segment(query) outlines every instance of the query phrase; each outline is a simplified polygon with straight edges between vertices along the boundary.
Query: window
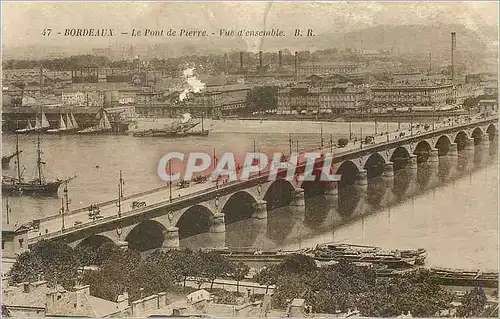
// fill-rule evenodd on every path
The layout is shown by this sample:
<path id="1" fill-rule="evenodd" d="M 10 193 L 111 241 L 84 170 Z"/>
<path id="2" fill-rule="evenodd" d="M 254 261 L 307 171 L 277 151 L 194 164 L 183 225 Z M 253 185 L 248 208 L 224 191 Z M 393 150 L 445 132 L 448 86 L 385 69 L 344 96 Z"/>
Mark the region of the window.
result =
<path id="1" fill-rule="evenodd" d="M 2 250 L 6 249 L 5 248 L 5 240 L 2 240 Z"/>
<path id="2" fill-rule="evenodd" d="M 22 249 L 23 249 L 24 238 L 20 238 L 22 239 L 19 239 L 19 248 Z"/>

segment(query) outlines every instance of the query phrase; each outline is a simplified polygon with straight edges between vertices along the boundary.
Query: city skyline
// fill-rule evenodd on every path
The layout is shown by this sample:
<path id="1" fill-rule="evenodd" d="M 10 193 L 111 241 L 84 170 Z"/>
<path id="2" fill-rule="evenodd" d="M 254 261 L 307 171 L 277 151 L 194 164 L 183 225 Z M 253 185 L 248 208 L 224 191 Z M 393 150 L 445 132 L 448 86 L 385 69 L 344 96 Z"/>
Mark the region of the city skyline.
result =
<path id="1" fill-rule="evenodd" d="M 129 32 L 133 29 L 158 28 L 181 28 L 202 29 L 218 33 L 219 28 L 234 29 L 264 29 L 280 28 L 285 30 L 287 39 L 293 39 L 293 32 L 296 28 L 303 29 L 311 28 L 318 35 L 346 33 L 376 26 L 390 25 L 397 26 L 406 26 L 419 25 L 436 27 L 450 25 L 463 25 L 465 29 L 472 32 L 480 41 L 498 47 L 497 34 L 492 34 L 491 27 L 498 25 L 498 3 L 493 2 L 387 3 L 368 3 L 338 2 L 304 3 L 265 2 L 253 3 L 183 3 L 179 2 L 167 3 L 125 3 L 121 2 L 80 4 L 76 3 L 7 2 L 2 4 L 3 14 L 2 24 L 4 49 L 9 49 L 28 46 L 55 46 L 63 48 L 81 48 L 104 47 L 120 44 L 157 44 L 188 40 L 194 45 L 207 43 L 198 38 L 145 38 L 135 39 L 131 37 L 65 37 L 63 44 L 60 37 L 42 37 L 43 28 L 50 28 L 63 32 L 67 28 L 113 28 L 120 32 Z M 241 37 L 248 50 L 254 52 L 260 50 L 265 39 L 260 37 Z M 216 33 L 216 37 L 209 37 L 208 44 L 217 41 L 221 38 Z"/>

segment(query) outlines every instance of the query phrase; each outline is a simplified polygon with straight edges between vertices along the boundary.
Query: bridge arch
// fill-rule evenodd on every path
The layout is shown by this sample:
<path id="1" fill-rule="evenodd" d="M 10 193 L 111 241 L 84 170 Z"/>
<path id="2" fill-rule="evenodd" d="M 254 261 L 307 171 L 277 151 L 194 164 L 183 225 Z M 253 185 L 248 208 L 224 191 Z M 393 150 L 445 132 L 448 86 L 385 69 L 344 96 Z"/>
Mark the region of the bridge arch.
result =
<path id="1" fill-rule="evenodd" d="M 254 210 L 254 206 L 257 202 L 257 199 L 253 195 L 246 191 L 240 191 L 231 195 L 224 205 L 221 212 L 225 214 L 225 221 L 226 225 L 235 222 L 242 220 L 251 218 L 253 214 Z"/>
<path id="2" fill-rule="evenodd" d="M 438 149 L 438 155 L 440 156 L 444 156 L 448 154 L 451 143 L 450 139 L 447 135 L 443 135 L 439 137 L 434 147 Z"/>
<path id="3" fill-rule="evenodd" d="M 428 141 L 423 140 L 425 141 L 420 141 L 416 146 L 414 151 L 414 155 L 417 155 L 417 163 L 421 163 L 425 162 L 429 159 L 432 147 L 431 146 Z"/>
<path id="4" fill-rule="evenodd" d="M 386 161 L 384 157 L 379 153 L 375 152 L 370 155 L 364 165 L 364 169 L 367 171 L 367 176 L 368 180 L 369 180 L 373 178 L 381 176 L 383 174 Z"/>
<path id="5" fill-rule="evenodd" d="M 357 165 L 353 162 L 348 160 L 341 163 L 336 173 L 337 174 L 341 175 L 341 179 L 338 185 L 339 203 L 338 210 L 340 214 L 344 215 L 349 215 L 353 213 L 358 203 L 359 199 L 355 185 L 360 171 Z"/>
<path id="6" fill-rule="evenodd" d="M 109 252 L 108 248 L 116 247 L 114 240 L 104 235 L 99 234 L 95 234 L 85 238 L 74 247 L 74 252 L 81 263 L 85 265 L 100 265 L 108 257 L 106 252 Z M 105 246 L 105 252 L 100 250 Z"/>
<path id="7" fill-rule="evenodd" d="M 488 135 L 489 141 L 495 141 L 497 137 L 498 133 L 497 127 L 493 124 L 491 124 L 487 127 L 486 132 Z"/>
<path id="8" fill-rule="evenodd" d="M 466 147 L 468 139 L 467 133 L 464 131 L 459 131 L 456 135 L 453 142 L 457 144 L 457 150 L 460 151 L 464 149 Z"/>
<path id="9" fill-rule="evenodd" d="M 327 180 L 326 175 L 322 172 L 322 168 L 316 168 L 312 173 L 315 179 L 310 181 L 302 181 L 299 187 L 304 189 L 304 197 L 309 198 L 324 194 L 326 189 L 332 183 Z"/>
<path id="10" fill-rule="evenodd" d="M 474 140 L 474 145 L 479 145 L 484 137 L 485 135 L 481 127 L 477 127 L 472 131 L 471 136 Z"/>
<path id="11" fill-rule="evenodd" d="M 401 169 L 405 167 L 410 157 L 410 152 L 406 147 L 402 146 L 395 148 L 392 152 L 391 156 L 389 157 L 389 161 L 393 163 L 393 167 L 394 171 L 400 170 Z"/>
<path id="12" fill-rule="evenodd" d="M 267 202 L 267 208 L 268 212 L 281 207 L 287 206 L 291 203 L 292 199 L 293 193 L 295 189 L 294 185 L 289 181 L 285 179 L 277 179 L 270 184 L 266 192 L 263 199 Z"/>
<path id="13" fill-rule="evenodd" d="M 179 238 L 182 239 L 196 235 L 204 233 L 209 232 L 210 229 L 212 216 L 214 215 L 212 211 L 205 205 L 198 204 L 190 207 L 185 210 L 181 215 L 176 223 L 176 227 L 178 227 L 179 231 Z"/>
<path id="14" fill-rule="evenodd" d="M 115 244 L 115 241 L 109 237 L 99 234 L 94 234 L 87 237 L 85 238 L 80 242 L 76 245 L 75 249 L 83 247 L 88 247 L 96 250 L 105 244 L 111 244 L 109 243 Z"/>
<path id="15" fill-rule="evenodd" d="M 162 247 L 164 240 L 164 235 L 166 231 L 166 227 L 159 222 L 154 220 L 144 220 L 135 226 L 128 234 L 125 239 L 128 243 L 128 248 L 142 252 Z"/>

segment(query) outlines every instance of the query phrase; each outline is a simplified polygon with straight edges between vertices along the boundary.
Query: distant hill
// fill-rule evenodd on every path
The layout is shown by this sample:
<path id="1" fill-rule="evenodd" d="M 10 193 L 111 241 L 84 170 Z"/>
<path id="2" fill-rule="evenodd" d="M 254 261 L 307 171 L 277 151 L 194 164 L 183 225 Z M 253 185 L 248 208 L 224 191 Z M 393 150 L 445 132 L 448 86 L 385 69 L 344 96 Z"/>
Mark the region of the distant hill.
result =
<path id="1" fill-rule="evenodd" d="M 292 50 L 308 50 L 313 51 L 321 49 L 338 48 L 354 48 L 372 50 L 377 50 L 393 48 L 393 52 L 422 54 L 432 51 L 434 56 L 448 55 L 451 46 L 450 33 L 453 31 L 457 33 L 457 50 L 481 53 L 498 50 L 498 33 L 496 27 L 487 27 L 473 26 L 475 29 L 459 25 L 430 26 L 412 25 L 404 26 L 381 25 L 344 33 L 330 32 L 311 37 L 292 37 L 294 36 L 264 38 L 261 42 L 257 41 L 247 43 L 243 38 L 225 38 L 211 37 L 186 40 L 177 38 L 171 39 L 164 39 L 158 43 L 133 43 L 135 51 L 142 56 L 163 58 L 182 55 L 218 53 L 232 51 L 247 51 L 257 43 L 254 51 L 262 50 L 275 52 L 281 49 L 288 48 Z M 79 54 L 91 53 L 93 47 L 87 47 L 86 42 L 78 46 L 48 46 L 12 48 L 3 48 L 3 59 L 16 58 L 49 58 Z M 121 56 L 123 48 L 127 49 L 132 43 L 126 42 L 113 44 L 112 48 L 115 56 Z"/>

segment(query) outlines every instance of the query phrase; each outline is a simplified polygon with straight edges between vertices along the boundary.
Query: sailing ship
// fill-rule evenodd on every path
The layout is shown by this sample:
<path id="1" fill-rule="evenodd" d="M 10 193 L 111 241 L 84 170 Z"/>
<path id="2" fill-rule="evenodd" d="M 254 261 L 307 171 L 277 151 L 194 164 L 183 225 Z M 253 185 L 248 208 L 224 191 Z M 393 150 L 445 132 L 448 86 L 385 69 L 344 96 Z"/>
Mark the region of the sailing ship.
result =
<path id="1" fill-rule="evenodd" d="M 41 109 L 40 117 L 36 116 L 35 121 L 35 125 L 33 126 L 31 125 L 31 121 L 28 119 L 26 128 L 22 129 L 19 129 L 14 132 L 19 133 L 24 133 L 37 132 L 42 131 L 42 132 L 46 131 L 50 128 L 50 124 L 47 119 L 45 114 Z"/>
<path id="2" fill-rule="evenodd" d="M 41 156 L 42 152 L 40 148 L 40 132 L 38 132 L 37 143 L 37 159 L 36 163 L 37 167 L 37 176 L 34 180 L 25 181 L 22 175 L 19 155 L 20 153 L 18 135 L 16 135 L 16 148 L 17 170 L 17 177 L 3 176 L 2 183 L 2 192 L 6 194 L 17 195 L 53 196 L 57 194 L 59 188 L 62 184 L 67 183 L 76 177 L 76 176 L 65 179 L 57 179 L 54 181 L 48 181 L 44 178 L 42 167 L 45 163 L 42 160 Z"/>
<path id="3" fill-rule="evenodd" d="M 79 126 L 74 117 L 73 113 L 71 113 L 71 117 L 67 112 L 66 115 L 66 120 L 64 120 L 64 117 L 61 113 L 60 116 L 59 125 L 57 129 L 50 129 L 46 131 L 46 133 L 51 134 L 68 134 L 75 133 L 79 128 Z"/>
<path id="4" fill-rule="evenodd" d="M 202 112 L 201 123 L 201 131 L 188 131 L 185 133 L 189 136 L 208 136 L 210 131 L 211 130 L 205 130 L 204 127 L 204 115 Z"/>
<path id="5" fill-rule="evenodd" d="M 98 114 L 99 121 L 98 125 L 87 128 L 84 129 L 77 132 L 79 134 L 97 134 L 108 133 L 112 132 L 112 127 L 105 110 L 103 108 Z"/>

